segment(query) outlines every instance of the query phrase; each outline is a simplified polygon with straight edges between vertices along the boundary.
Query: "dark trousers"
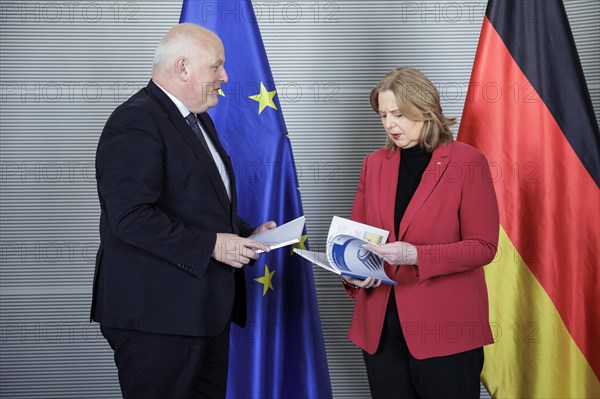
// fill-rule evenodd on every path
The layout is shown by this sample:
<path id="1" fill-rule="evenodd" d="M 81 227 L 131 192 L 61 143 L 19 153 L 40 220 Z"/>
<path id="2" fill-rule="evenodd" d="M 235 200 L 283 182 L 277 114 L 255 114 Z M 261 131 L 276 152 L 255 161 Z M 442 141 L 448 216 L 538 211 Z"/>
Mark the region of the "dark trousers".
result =
<path id="1" fill-rule="evenodd" d="M 414 358 L 409 351 L 400 326 L 395 299 L 392 292 L 389 300 L 381 338 L 377 352 L 373 355 L 363 352 L 372 398 L 377 399 L 435 399 L 444 398 L 471 399 L 480 397 L 480 375 L 483 365 L 483 348 L 477 348 L 463 353 L 420 360 Z"/>
<path id="2" fill-rule="evenodd" d="M 229 325 L 216 337 L 198 337 L 158 334 L 126 329 L 108 328 L 101 325 L 101 331 L 113 350 L 123 399 L 180 399 L 203 398 L 225 398 L 227 381 L 229 342 Z"/>

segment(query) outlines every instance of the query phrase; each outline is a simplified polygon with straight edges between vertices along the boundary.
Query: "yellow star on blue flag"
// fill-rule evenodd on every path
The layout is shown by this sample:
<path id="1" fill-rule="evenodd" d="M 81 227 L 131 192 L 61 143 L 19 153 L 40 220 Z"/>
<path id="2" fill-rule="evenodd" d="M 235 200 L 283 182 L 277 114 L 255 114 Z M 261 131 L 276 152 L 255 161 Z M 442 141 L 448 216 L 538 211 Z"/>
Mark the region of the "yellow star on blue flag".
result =
<path id="1" fill-rule="evenodd" d="M 307 237 L 309 236 L 305 235 L 303 235 L 300 237 L 300 241 L 297 243 L 292 244 L 291 249 L 291 254 L 293 254 L 293 249 L 296 248 L 304 250 L 307 250 L 306 245 Z"/>
<path id="2" fill-rule="evenodd" d="M 265 296 L 268 290 L 269 289 L 274 290 L 273 284 L 272 283 L 272 279 L 275 272 L 275 270 L 274 269 L 271 273 L 267 265 L 265 264 L 264 270 L 264 274 L 262 277 L 256 278 L 254 280 L 262 284 L 263 284 L 263 296 Z"/>
<path id="3" fill-rule="evenodd" d="M 249 97 L 249 98 L 258 102 L 259 104 L 259 109 L 258 114 L 259 112 L 259 116 L 267 106 L 277 110 L 277 108 L 273 100 L 273 99 L 276 94 L 275 90 L 271 91 L 267 91 L 262 81 L 260 84 L 260 90 L 259 94 L 254 95 Z"/>

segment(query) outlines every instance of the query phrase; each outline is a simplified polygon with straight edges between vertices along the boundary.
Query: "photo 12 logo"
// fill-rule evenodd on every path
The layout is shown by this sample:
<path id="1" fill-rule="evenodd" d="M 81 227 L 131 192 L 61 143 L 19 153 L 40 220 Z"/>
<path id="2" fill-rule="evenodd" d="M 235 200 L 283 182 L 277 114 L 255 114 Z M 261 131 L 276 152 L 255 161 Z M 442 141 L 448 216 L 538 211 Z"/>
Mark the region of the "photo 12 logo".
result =
<path id="1" fill-rule="evenodd" d="M 43 23 L 84 23 L 88 24 L 105 22 L 110 23 L 135 23 L 139 22 L 138 18 L 139 6 L 136 2 L 89 2 L 69 1 L 49 2 L 23 1 L 18 2 L 9 1 L 0 3 L 0 22 L 4 24 Z"/>
<path id="2" fill-rule="evenodd" d="M 331 1 L 299 1 L 291 2 L 253 1 L 250 6 L 249 2 L 237 0 L 232 0 L 228 1 L 207 1 L 197 2 L 197 5 L 200 9 L 199 15 L 201 24 L 216 19 L 221 22 L 234 23 L 238 23 L 242 21 L 252 21 L 276 23 L 278 22 L 289 23 L 309 22 L 318 23 L 334 23 L 338 22 L 338 16 L 340 8 L 337 2 Z"/>

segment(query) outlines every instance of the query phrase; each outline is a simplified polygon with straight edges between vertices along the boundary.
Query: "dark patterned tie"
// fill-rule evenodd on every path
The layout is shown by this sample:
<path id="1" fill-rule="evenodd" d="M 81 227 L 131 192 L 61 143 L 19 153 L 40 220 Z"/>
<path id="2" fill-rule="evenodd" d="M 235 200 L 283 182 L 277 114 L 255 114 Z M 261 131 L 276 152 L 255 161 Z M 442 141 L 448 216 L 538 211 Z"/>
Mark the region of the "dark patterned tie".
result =
<path id="1" fill-rule="evenodd" d="M 189 113 L 185 118 L 194 133 L 207 153 L 213 160 L 217 166 L 218 172 L 220 177 L 223 182 L 224 188 L 227 194 L 228 199 L 231 201 L 231 197 L 230 190 L 225 187 L 230 186 L 230 181 L 226 171 L 225 171 L 223 162 L 220 155 L 217 153 L 213 156 L 212 152 L 209 149 L 207 142 L 203 133 L 199 125 L 199 121 L 195 114 Z M 222 165 L 224 167 L 219 167 L 218 165 Z"/>
<path id="2" fill-rule="evenodd" d="M 199 125 L 199 121 L 195 114 L 191 113 L 185 117 L 192 130 L 208 154 L 212 156 L 212 154 L 210 151 L 207 143 L 203 133 Z"/>

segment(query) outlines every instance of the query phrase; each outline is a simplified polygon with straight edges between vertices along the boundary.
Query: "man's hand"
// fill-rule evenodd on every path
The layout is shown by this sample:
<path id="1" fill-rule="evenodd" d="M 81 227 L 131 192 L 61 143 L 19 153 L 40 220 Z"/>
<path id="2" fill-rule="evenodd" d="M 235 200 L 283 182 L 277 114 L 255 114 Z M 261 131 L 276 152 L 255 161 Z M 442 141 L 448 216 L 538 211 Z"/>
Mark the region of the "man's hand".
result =
<path id="1" fill-rule="evenodd" d="M 224 233 L 217 233 L 217 237 L 214 249 L 212 254 L 213 258 L 219 261 L 235 268 L 240 268 L 247 264 L 252 260 L 258 259 L 259 255 L 255 250 L 259 249 L 265 252 L 269 252 L 271 248 L 259 242 L 245 238 L 240 237 L 234 234 Z"/>
<path id="2" fill-rule="evenodd" d="M 273 229 L 277 227 L 277 224 L 273 221 L 269 221 L 261 225 L 254 230 L 251 235 L 253 235 L 261 233 L 265 231 Z"/>
<path id="3" fill-rule="evenodd" d="M 374 253 L 391 265 L 417 265 L 417 251 L 415 246 L 405 242 L 399 241 L 381 245 L 376 245 L 369 243 L 361 245 L 362 247 Z"/>

